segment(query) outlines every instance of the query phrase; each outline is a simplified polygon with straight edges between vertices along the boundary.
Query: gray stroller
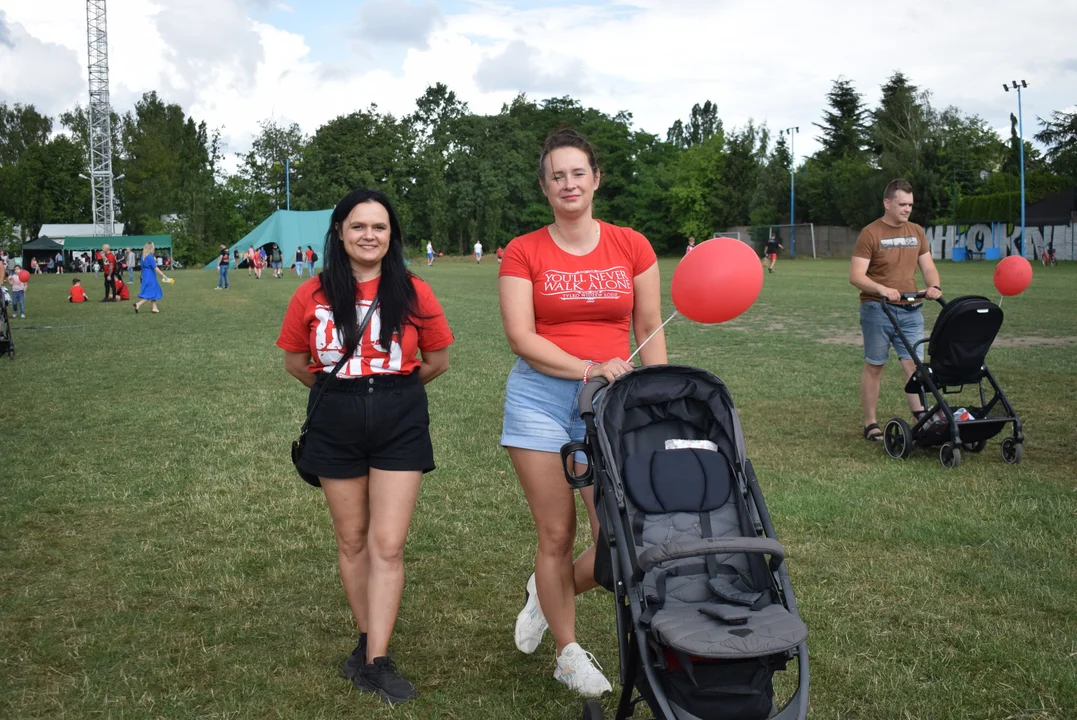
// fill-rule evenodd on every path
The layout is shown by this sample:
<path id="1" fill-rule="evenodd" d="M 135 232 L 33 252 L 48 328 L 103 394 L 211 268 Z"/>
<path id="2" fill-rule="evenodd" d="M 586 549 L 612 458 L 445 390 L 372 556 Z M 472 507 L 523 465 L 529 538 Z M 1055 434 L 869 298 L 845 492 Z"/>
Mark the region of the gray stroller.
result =
<path id="1" fill-rule="evenodd" d="M 672 720 L 803 720 L 807 715 L 809 674 L 805 626 L 799 617 L 784 558 L 745 447 L 744 436 L 729 391 L 719 378 L 699 369 L 678 366 L 652 366 L 634 370 L 607 386 L 603 379 L 586 384 L 578 402 L 587 430 L 585 442 L 567 444 L 560 451 L 569 481 L 575 488 L 593 484 L 600 529 L 595 565 L 596 580 L 615 594 L 622 692 L 616 718 L 645 717 L 636 713 L 644 703 L 656 718 Z M 782 703 L 776 703 L 773 676 L 792 661 L 798 666 L 798 682 Z M 590 464 L 581 476 L 572 475 L 567 461 L 576 450 L 586 453 Z M 584 720 L 603 719 L 602 707 L 593 700 L 584 705 Z"/>

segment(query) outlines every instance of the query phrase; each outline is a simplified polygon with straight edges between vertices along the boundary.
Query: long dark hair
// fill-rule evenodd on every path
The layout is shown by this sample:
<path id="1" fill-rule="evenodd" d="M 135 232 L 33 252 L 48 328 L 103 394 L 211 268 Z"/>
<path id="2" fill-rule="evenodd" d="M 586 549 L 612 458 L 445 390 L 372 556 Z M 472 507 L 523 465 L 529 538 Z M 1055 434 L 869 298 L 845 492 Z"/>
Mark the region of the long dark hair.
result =
<path id="1" fill-rule="evenodd" d="M 380 191 L 364 188 L 355 188 L 339 201 L 333 212 L 325 238 L 323 269 L 319 276 L 323 290 L 334 316 L 336 326 L 343 336 L 346 356 L 353 354 L 361 340 L 357 333 L 358 317 L 355 295 L 357 283 L 353 275 L 349 257 L 344 248 L 338 229 L 357 205 L 367 202 L 375 202 L 385 207 L 390 223 L 390 239 L 388 251 L 382 261 L 379 288 L 381 329 L 379 343 L 388 350 L 391 346 L 393 332 L 401 332 L 405 322 L 412 321 L 417 317 L 417 296 L 412 281 L 413 275 L 405 267 L 401 225 L 389 199 Z"/>

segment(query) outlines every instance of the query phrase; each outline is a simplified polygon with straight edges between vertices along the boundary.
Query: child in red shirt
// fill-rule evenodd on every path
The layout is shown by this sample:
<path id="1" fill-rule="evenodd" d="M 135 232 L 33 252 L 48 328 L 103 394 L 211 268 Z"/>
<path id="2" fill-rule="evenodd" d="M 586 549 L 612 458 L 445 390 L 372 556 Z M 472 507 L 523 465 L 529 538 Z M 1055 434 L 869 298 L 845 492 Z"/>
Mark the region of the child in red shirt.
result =
<path id="1" fill-rule="evenodd" d="M 87 300 L 84 288 L 81 285 L 81 280 L 75 277 L 72 281 L 72 287 L 69 296 L 69 302 L 74 303 L 83 303 Z"/>
<path id="2" fill-rule="evenodd" d="M 115 281 L 116 285 L 115 289 L 116 295 L 120 300 L 129 300 L 130 298 L 129 291 L 127 286 L 117 274 L 117 276 Z"/>

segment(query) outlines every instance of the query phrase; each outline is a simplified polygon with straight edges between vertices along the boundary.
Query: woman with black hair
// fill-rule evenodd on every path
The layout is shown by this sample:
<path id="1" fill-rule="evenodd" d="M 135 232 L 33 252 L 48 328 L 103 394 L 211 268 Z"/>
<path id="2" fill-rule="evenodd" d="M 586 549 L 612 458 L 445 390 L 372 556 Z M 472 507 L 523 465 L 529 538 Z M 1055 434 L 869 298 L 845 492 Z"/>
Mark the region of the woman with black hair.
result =
<path id="1" fill-rule="evenodd" d="M 424 385 L 448 369 L 448 348 L 454 338 L 431 287 L 405 269 L 401 226 L 388 199 L 379 191 L 357 188 L 344 197 L 335 207 L 325 239 L 323 271 L 298 287 L 289 305 L 277 343 L 284 351 L 285 369 L 311 390 L 311 401 L 325 384 L 325 392 L 310 421 L 299 468 L 317 477 L 325 495 L 334 527 L 342 585 L 360 633 L 359 643 L 340 671 L 359 689 L 377 693 L 385 703 L 396 704 L 415 698 L 415 687 L 398 672 L 387 651 L 404 584 L 403 549 L 423 474 L 435 469 Z M 373 313 L 360 336 L 359 330 L 366 313 Z M 334 379 L 331 369 L 347 357 Z"/>

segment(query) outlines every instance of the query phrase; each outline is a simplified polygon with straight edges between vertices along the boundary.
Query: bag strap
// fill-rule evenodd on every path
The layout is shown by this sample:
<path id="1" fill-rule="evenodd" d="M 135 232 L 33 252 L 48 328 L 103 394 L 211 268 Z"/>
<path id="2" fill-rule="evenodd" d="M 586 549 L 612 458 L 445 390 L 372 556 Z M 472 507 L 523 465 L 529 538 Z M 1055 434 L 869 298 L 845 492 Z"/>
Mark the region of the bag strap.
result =
<path id="1" fill-rule="evenodd" d="M 304 437 L 308 429 L 309 423 L 321 400 L 327 388 L 333 381 L 344 364 L 350 360 L 351 354 L 344 353 L 331 370 L 328 380 L 324 382 L 317 395 L 300 430 L 299 437 Z M 373 302 L 358 326 L 359 343 L 362 344 L 362 336 L 380 302 L 380 297 L 376 295 Z"/>

